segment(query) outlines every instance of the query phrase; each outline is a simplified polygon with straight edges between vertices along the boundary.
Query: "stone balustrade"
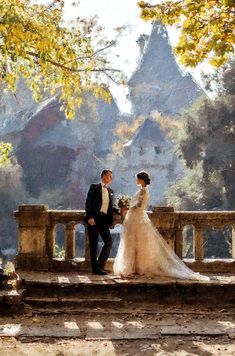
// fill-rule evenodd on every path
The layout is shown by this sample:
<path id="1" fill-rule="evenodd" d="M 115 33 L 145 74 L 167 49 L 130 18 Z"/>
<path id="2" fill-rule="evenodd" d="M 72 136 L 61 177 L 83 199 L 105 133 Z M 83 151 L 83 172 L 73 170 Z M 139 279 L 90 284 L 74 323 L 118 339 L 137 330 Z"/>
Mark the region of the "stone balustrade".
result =
<path id="1" fill-rule="evenodd" d="M 16 268 L 24 270 L 59 271 L 68 271 L 72 270 L 85 271 L 89 271 L 90 267 L 89 256 L 89 247 L 86 227 L 84 223 L 84 211 L 80 210 L 51 210 L 45 205 L 20 205 L 19 210 L 14 212 L 14 216 L 18 222 L 18 236 L 19 240 L 18 253 L 16 257 Z M 194 239 L 195 259 L 192 261 L 185 261 L 190 267 L 196 271 L 217 272 L 231 272 L 235 271 L 235 212 L 231 211 L 174 211 L 174 207 L 163 207 L 154 207 L 152 211 L 148 212 L 150 219 L 165 239 L 169 245 L 177 254 L 181 259 L 183 255 L 184 240 L 183 235 L 184 226 L 194 226 Z M 230 260 L 204 260 L 203 234 L 204 229 L 209 227 L 213 229 L 222 229 L 228 226 L 232 226 L 232 255 Z M 65 251 L 65 257 L 63 260 L 55 257 L 56 225 L 64 225 L 65 237 L 64 249 Z M 76 225 L 81 224 L 85 226 L 84 243 L 85 249 L 84 258 L 76 258 L 75 251 L 76 250 L 75 241 Z M 122 224 L 122 216 L 114 214 L 114 225 Z M 111 264 L 112 260 L 107 261 Z"/>

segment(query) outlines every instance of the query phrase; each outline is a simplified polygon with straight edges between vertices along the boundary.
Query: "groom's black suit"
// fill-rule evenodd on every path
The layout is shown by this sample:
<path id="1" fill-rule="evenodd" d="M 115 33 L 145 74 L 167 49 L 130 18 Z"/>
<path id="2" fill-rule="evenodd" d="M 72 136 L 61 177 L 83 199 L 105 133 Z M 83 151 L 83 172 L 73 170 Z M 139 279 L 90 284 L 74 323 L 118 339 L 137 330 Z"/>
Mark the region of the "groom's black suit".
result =
<path id="1" fill-rule="evenodd" d="M 109 228 L 113 221 L 113 193 L 112 189 L 108 188 L 109 203 L 108 206 L 107 214 L 102 213 L 100 212 L 102 205 L 102 187 L 101 183 L 98 184 L 92 184 L 88 192 L 85 207 L 86 215 L 85 219 L 87 223 L 90 218 L 93 218 L 95 221 L 95 225 L 88 224 L 88 231 L 90 250 L 91 267 L 93 272 L 99 268 L 103 269 L 108 258 L 112 245 L 112 239 Z M 100 235 L 104 243 L 104 244 L 97 260 L 98 244 L 99 235 Z"/>

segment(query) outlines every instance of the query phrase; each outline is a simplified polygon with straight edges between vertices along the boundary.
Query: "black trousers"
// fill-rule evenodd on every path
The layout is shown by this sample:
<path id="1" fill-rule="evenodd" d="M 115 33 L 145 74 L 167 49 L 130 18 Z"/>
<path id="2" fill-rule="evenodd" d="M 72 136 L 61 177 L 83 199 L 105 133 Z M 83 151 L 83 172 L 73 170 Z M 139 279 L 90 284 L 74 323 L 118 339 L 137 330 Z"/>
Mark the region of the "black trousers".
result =
<path id="1" fill-rule="evenodd" d="M 105 215 L 100 215 L 96 220 L 95 218 L 96 224 L 97 225 L 92 225 L 94 226 L 88 224 L 88 233 L 89 239 L 90 255 L 92 271 L 99 267 L 103 269 L 107 260 L 109 256 L 112 245 L 112 238 L 110 233 L 109 226 L 107 223 L 106 219 L 107 219 Z M 104 244 L 99 255 L 98 259 L 97 259 L 99 234 L 100 235 L 104 243 Z"/>

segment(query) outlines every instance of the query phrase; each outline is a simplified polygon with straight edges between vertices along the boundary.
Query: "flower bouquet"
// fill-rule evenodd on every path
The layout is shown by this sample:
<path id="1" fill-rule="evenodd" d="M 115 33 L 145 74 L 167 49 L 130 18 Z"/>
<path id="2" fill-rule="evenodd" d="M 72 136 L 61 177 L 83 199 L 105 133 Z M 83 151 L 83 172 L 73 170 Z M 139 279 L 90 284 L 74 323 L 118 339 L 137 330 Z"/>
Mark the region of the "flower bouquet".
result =
<path id="1" fill-rule="evenodd" d="M 131 197 L 128 195 L 119 195 L 117 199 L 117 204 L 120 209 L 120 211 L 121 215 L 125 215 L 127 211 L 130 207 L 130 205 Z"/>

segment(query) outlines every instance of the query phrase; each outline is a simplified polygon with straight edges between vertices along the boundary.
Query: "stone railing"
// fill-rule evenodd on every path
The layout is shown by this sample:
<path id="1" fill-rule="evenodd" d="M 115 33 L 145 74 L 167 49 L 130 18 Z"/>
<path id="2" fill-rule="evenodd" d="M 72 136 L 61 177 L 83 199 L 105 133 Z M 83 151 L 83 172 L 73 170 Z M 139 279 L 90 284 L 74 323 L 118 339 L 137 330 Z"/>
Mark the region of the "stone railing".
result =
<path id="1" fill-rule="evenodd" d="M 14 211 L 14 217 L 17 219 L 19 228 L 19 241 L 18 254 L 16 257 L 16 268 L 27 270 L 39 270 L 63 271 L 76 270 L 85 271 L 90 269 L 89 252 L 89 247 L 86 227 L 84 223 L 84 211 L 78 210 L 50 210 L 44 205 L 20 205 L 18 211 Z M 174 207 L 155 207 L 152 212 L 148 212 L 150 218 L 154 225 L 160 232 L 170 246 L 177 254 L 181 259 L 183 256 L 183 250 L 184 244 L 183 231 L 184 227 L 189 225 L 194 227 L 194 238 L 195 260 L 185 262 L 197 271 L 222 272 L 231 272 L 235 271 L 235 212 L 231 211 L 218 211 L 214 212 L 204 211 L 174 211 Z M 232 226 L 232 254 L 231 259 L 215 261 L 213 260 L 204 260 L 203 232 L 208 226 L 213 229 L 222 229 L 227 226 Z M 85 227 L 84 240 L 85 249 L 84 258 L 76 258 L 75 253 L 75 241 L 76 225 L 83 224 Z M 55 257 L 56 225 L 64 225 L 65 237 L 64 249 L 65 251 L 65 259 L 60 259 Z M 114 214 L 114 225 L 122 224 L 122 216 Z M 113 261 L 109 259 L 109 265 Z"/>

